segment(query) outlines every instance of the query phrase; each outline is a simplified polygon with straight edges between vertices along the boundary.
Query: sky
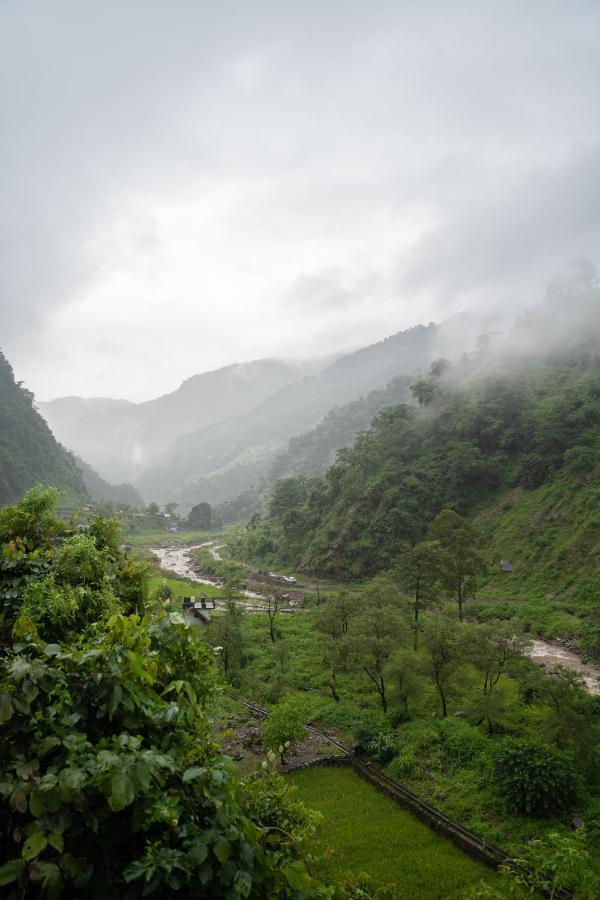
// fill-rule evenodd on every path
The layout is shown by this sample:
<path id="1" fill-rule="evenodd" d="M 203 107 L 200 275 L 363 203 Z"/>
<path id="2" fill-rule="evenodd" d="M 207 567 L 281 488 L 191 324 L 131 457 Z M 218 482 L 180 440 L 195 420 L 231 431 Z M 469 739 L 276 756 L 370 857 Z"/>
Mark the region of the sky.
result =
<path id="1" fill-rule="evenodd" d="M 600 4 L 596 0 L 460 1 L 306 0 L 302 1 L 100 0 L 0 0 L 0 346 L 20 378 L 43 400 L 70 394 L 145 399 L 167 392 L 194 373 L 266 356 L 305 358 L 353 349 L 420 322 L 436 321 L 463 309 L 519 309 L 539 301 L 549 280 L 582 254 L 600 264 Z"/>

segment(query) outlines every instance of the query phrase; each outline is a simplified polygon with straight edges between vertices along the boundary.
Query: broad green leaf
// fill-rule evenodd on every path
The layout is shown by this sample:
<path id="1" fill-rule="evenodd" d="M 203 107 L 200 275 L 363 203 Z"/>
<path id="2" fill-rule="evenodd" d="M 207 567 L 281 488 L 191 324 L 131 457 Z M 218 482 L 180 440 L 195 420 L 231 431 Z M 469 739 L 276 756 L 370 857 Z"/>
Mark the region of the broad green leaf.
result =
<path id="1" fill-rule="evenodd" d="M 46 808 L 43 796 L 40 791 L 36 789 L 30 794 L 29 801 L 29 808 L 32 815 L 37 818 L 44 814 Z"/>
<path id="2" fill-rule="evenodd" d="M 0 725 L 2 725 L 9 721 L 13 714 L 14 710 L 12 701 L 9 695 L 5 694 L 0 694 Z"/>
<path id="3" fill-rule="evenodd" d="M 309 875 L 303 862 L 296 860 L 285 865 L 281 870 L 285 877 L 290 887 L 294 890 L 300 891 L 305 889 L 310 886 L 311 880 Z"/>
<path id="4" fill-rule="evenodd" d="M 46 847 L 48 843 L 46 836 L 41 831 L 37 831 L 28 837 L 23 846 L 22 853 L 22 857 L 26 860 L 31 860 L 38 856 Z"/>
<path id="5" fill-rule="evenodd" d="M 59 831 L 56 830 L 47 835 L 47 839 L 49 844 L 60 853 L 62 853 L 64 849 L 64 841 L 63 834 Z"/>
<path id="6" fill-rule="evenodd" d="M 205 767 L 194 766 L 187 769 L 184 773 L 182 777 L 183 783 L 186 783 L 204 775 L 207 771 Z"/>
<path id="7" fill-rule="evenodd" d="M 25 867 L 27 862 L 23 859 L 13 859 L 6 863 L 0 867 L 0 886 L 4 886 L 9 884 L 16 880 Z"/>
<path id="8" fill-rule="evenodd" d="M 118 771 L 113 774 L 110 784 L 111 789 L 108 801 L 110 806 L 113 811 L 120 811 L 132 803 L 135 796 L 134 785 L 126 772 Z"/>
<path id="9" fill-rule="evenodd" d="M 225 863 L 231 854 L 231 845 L 228 839 L 223 836 L 220 836 L 215 843 L 212 848 L 217 858 L 221 863 Z"/>

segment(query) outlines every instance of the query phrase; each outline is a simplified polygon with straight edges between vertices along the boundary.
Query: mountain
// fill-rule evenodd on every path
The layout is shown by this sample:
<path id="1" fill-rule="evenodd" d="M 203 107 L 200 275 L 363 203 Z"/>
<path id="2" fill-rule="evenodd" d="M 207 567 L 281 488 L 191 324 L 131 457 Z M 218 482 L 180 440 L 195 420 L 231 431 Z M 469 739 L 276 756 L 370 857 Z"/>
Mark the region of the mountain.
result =
<path id="1" fill-rule="evenodd" d="M 88 492 L 91 498 L 98 501 L 109 501 L 119 506 L 125 506 L 137 508 L 142 508 L 145 503 L 133 486 L 127 483 L 116 485 L 111 484 L 104 479 L 87 463 L 79 457 L 74 458 Z"/>
<path id="2" fill-rule="evenodd" d="M 35 408 L 33 394 L 15 381 L 13 369 L 0 351 L 0 504 L 12 503 L 20 498 L 26 490 L 38 483 L 55 486 L 66 492 L 69 501 L 84 501 L 88 499 L 87 492 L 80 473 L 71 454 L 57 442 L 45 421 Z"/>
<path id="3" fill-rule="evenodd" d="M 40 410 L 59 440 L 84 459 L 105 478 L 112 482 L 130 481 L 150 465 L 183 434 L 245 412 L 285 385 L 319 368 L 320 362 L 288 362 L 275 359 L 263 359 L 249 363 L 233 365 L 196 375 L 188 379 L 175 391 L 149 401 L 139 403 L 101 398 L 86 399 L 74 397 L 63 398 L 40 404 Z"/>
<path id="4" fill-rule="evenodd" d="M 385 390 L 392 379 L 424 370 L 439 356 L 453 356 L 471 347 L 477 335 L 491 326 L 486 318 L 461 314 L 439 325 L 418 326 L 395 334 L 382 341 L 342 357 L 318 373 L 287 385 L 271 395 L 247 413 L 185 435 L 175 442 L 167 453 L 134 482 L 142 494 L 161 501 L 176 500 L 184 507 L 202 500 L 215 503 L 231 499 L 257 480 L 268 475 L 280 454 L 285 452 L 291 438 L 315 428 L 330 411 L 376 391 Z M 357 414 L 358 428 L 368 425 L 370 402 L 376 407 L 377 401 L 373 399 L 360 405 L 364 415 Z M 355 436 L 351 426 L 347 426 L 339 439 L 346 440 Z M 337 438 L 318 453 L 328 455 L 334 448 Z M 398 381 L 390 393 L 400 387 Z"/>
<path id="5" fill-rule="evenodd" d="M 385 407 L 349 449 L 342 450 L 324 478 L 310 480 L 301 475 L 276 482 L 267 519 L 247 530 L 238 550 L 244 556 L 334 577 L 367 577 L 392 565 L 403 542 L 422 541 L 432 520 L 444 506 L 468 516 L 479 516 L 492 557 L 517 559 L 524 584 L 530 571 L 549 590 L 559 577 L 572 591 L 588 585 L 588 598 L 600 596 L 599 564 L 600 516 L 600 287 L 597 281 L 575 277 L 559 292 L 550 293 L 543 304 L 519 321 L 508 337 L 494 348 L 481 343 L 478 350 L 444 371 L 417 380 L 414 391 L 420 401 Z M 542 574 L 549 559 L 553 561 L 549 577 Z"/>

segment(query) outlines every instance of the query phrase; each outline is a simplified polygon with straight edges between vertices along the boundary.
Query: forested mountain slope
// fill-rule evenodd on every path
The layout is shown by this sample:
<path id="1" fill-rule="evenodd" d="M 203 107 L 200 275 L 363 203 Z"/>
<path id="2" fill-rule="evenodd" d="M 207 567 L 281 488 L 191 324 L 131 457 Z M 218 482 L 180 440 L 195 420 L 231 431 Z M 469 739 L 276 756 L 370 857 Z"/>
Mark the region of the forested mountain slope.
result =
<path id="1" fill-rule="evenodd" d="M 569 544 L 559 527 L 561 502 L 574 496 L 573 516 L 581 520 L 567 525 L 574 537 L 581 524 L 584 535 L 575 541 L 581 552 L 568 552 L 571 571 L 598 569 L 598 515 L 594 510 L 600 464 L 600 292 L 596 279 L 580 274 L 550 293 L 544 304 L 524 318 L 498 350 L 482 349 L 440 376 L 417 380 L 414 391 L 423 404 L 402 404 L 383 409 L 369 429 L 361 433 L 351 449 L 341 451 L 325 478 L 314 483 L 301 477 L 279 481 L 273 493 L 269 519 L 246 531 L 238 550 L 251 558 L 271 557 L 314 573 L 347 578 L 374 574 L 392 564 L 402 542 L 422 540 L 434 516 L 446 505 L 470 517 L 480 512 L 482 521 L 493 522 L 488 531 L 490 552 L 516 553 L 523 543 L 519 559 L 529 559 L 536 541 L 547 543 L 544 559 L 560 560 L 559 546 Z M 528 504 L 534 489 L 547 489 L 557 511 L 554 527 L 542 531 L 518 511 Z M 511 531 L 503 516 L 509 513 L 515 527 L 509 547 L 496 538 Z"/>
<path id="2" fill-rule="evenodd" d="M 285 450 L 290 438 L 314 428 L 330 410 L 358 399 L 372 391 L 384 389 L 393 378 L 425 369 L 436 356 L 450 355 L 468 348 L 485 325 L 481 318 L 463 315 L 438 325 L 418 326 L 398 333 L 382 341 L 343 357 L 319 373 L 288 385 L 275 393 L 246 414 L 182 437 L 156 466 L 148 470 L 135 484 L 145 496 L 152 494 L 159 500 L 175 499 L 186 506 L 202 499 L 214 503 L 234 497 L 259 478 L 268 474 L 278 454 Z M 346 427 L 345 434 L 354 435 L 352 427 Z"/>
<path id="3" fill-rule="evenodd" d="M 11 503 L 18 499 L 30 488 L 38 482 L 55 486 L 65 491 L 70 500 L 87 500 L 87 492 L 73 457 L 56 441 L 46 423 L 35 407 L 33 394 L 15 381 L 13 369 L 0 351 L 0 504 Z"/>
<path id="4" fill-rule="evenodd" d="M 245 412 L 283 386 L 317 370 L 324 363 L 311 361 L 299 363 L 272 359 L 263 359 L 249 363 L 232 365 L 193 376 L 182 383 L 177 390 L 146 402 L 139 403 L 101 398 L 84 399 L 75 397 L 63 398 L 40 404 L 40 409 L 59 440 L 92 465 L 101 476 L 113 483 L 130 480 L 151 464 L 183 434 Z"/>

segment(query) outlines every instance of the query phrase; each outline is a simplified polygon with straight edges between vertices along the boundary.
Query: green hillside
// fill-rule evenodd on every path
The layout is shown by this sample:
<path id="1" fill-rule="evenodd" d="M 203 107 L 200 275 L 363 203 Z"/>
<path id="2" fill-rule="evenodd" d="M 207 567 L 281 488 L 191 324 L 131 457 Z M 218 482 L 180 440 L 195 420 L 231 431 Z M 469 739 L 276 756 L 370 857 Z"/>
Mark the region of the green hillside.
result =
<path id="1" fill-rule="evenodd" d="M 87 498 L 87 492 L 74 459 L 55 439 L 46 423 L 35 407 L 33 394 L 16 381 L 12 368 L 0 351 L 0 504 L 10 503 L 18 499 L 37 482 L 55 486 L 66 492 L 68 500 L 83 500 Z"/>
<path id="2" fill-rule="evenodd" d="M 455 367 L 433 366 L 430 375 L 413 383 L 414 402 L 385 407 L 349 449 L 343 449 L 323 479 L 308 479 L 300 475 L 279 480 L 273 491 L 268 517 L 246 529 L 235 549 L 251 560 L 270 560 L 311 573 L 343 580 L 369 577 L 394 565 L 402 546 L 423 540 L 435 515 L 448 506 L 480 523 L 490 575 L 484 587 L 484 600 L 552 599 L 555 594 L 564 606 L 555 612 L 573 617 L 568 605 L 581 607 L 600 594 L 599 558 L 600 550 L 600 288 L 580 273 L 558 293 L 550 293 L 543 305 L 519 322 L 508 340 L 494 350 L 485 344 Z M 500 573 L 500 559 L 513 563 L 513 573 Z M 568 306 L 563 303 L 565 289 L 570 290 Z M 568 309 L 568 321 L 561 317 L 560 309 Z"/>

